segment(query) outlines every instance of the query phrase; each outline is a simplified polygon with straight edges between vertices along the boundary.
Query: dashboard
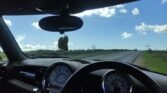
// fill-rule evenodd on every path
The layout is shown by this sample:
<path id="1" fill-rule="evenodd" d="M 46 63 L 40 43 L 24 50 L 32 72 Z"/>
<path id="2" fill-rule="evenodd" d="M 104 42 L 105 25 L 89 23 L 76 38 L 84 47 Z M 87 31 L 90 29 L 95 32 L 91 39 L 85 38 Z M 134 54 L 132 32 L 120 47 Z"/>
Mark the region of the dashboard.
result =
<path id="1" fill-rule="evenodd" d="M 22 62 L 19 64 L 13 64 L 13 66 L 9 68 L 4 64 L 0 66 L 0 87 L 2 87 L 0 91 L 4 91 L 0 93 L 11 93 L 15 92 L 20 93 L 61 93 L 61 92 L 68 81 L 78 70 L 88 65 L 88 63 L 84 63 L 82 62 L 63 59 L 33 59 L 35 60 L 30 59 L 32 60 L 27 60 Z M 146 86 L 134 77 L 132 75 L 124 73 L 118 70 L 110 69 L 101 69 L 103 70 L 98 70 L 87 74 L 82 77 L 80 77 L 80 81 L 77 82 L 80 83 L 76 86 L 70 86 L 71 90 L 70 89 L 69 93 L 151 93 L 147 88 L 147 86 Z M 167 76 L 155 73 L 142 70 L 141 71 L 152 79 L 152 81 L 156 82 L 157 86 L 159 86 L 161 90 L 161 93 L 167 93 L 167 88 L 166 90 L 167 82 Z"/>

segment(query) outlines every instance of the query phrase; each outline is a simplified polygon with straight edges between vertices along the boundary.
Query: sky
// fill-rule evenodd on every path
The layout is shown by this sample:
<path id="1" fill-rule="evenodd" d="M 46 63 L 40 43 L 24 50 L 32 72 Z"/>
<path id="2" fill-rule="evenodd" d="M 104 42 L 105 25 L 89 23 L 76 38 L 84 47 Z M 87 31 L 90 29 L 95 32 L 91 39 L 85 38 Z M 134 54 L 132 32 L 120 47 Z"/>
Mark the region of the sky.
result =
<path id="1" fill-rule="evenodd" d="M 69 38 L 69 49 L 73 50 L 76 49 L 91 49 L 93 45 L 97 49 L 147 49 L 148 44 L 150 48 L 155 49 L 167 50 L 167 0 L 141 0 L 141 1 L 125 4 L 97 9 L 85 11 L 81 13 L 73 15 L 79 17 L 83 20 L 84 24 L 82 28 L 73 32 L 69 32 L 65 33 Z M 41 29 L 38 24 L 38 21 L 42 18 L 50 15 L 34 15 L 32 16 L 4 16 L 3 18 L 13 34 L 21 48 L 25 51 L 43 49 L 56 50 L 58 49 L 57 45 L 58 39 L 62 36 L 58 33 L 48 32 Z"/>

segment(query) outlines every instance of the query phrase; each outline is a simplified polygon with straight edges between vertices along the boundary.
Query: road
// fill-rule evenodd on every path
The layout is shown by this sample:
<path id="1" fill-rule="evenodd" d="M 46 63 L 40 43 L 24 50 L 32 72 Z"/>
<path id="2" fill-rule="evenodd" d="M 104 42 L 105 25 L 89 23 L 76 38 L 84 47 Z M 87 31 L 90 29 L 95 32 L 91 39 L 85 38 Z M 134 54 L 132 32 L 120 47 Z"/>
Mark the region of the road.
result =
<path id="1" fill-rule="evenodd" d="M 139 56 L 142 52 L 138 51 L 119 51 L 121 52 L 117 52 L 109 54 L 95 56 L 86 58 L 84 58 L 84 60 L 88 60 L 99 61 L 103 60 L 104 61 L 114 61 L 126 63 L 133 63 Z"/>

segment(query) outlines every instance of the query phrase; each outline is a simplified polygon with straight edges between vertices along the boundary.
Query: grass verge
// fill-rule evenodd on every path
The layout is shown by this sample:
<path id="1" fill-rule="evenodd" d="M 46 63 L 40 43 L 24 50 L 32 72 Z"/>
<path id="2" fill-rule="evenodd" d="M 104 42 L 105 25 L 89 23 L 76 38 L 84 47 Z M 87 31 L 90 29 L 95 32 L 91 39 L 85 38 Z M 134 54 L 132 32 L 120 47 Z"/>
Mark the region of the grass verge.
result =
<path id="1" fill-rule="evenodd" d="M 167 74 L 167 52 L 163 51 L 154 51 L 150 52 L 144 52 L 142 56 L 141 57 L 142 62 L 141 66 L 146 68 L 152 71 L 164 74 Z"/>

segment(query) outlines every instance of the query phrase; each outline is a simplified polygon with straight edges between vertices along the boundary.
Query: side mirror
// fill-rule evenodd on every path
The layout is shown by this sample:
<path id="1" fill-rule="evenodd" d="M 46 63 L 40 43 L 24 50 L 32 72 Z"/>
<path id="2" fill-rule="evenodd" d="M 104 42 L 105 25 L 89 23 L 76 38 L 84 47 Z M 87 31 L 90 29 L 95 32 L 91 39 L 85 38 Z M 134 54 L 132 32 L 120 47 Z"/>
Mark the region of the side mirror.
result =
<path id="1" fill-rule="evenodd" d="M 58 32 L 62 33 L 70 31 L 73 31 L 78 29 L 82 27 L 83 23 L 83 22 L 80 18 L 73 16 L 49 16 L 51 17 L 46 17 L 40 20 L 39 22 L 39 26 L 44 30 L 54 32 Z"/>

